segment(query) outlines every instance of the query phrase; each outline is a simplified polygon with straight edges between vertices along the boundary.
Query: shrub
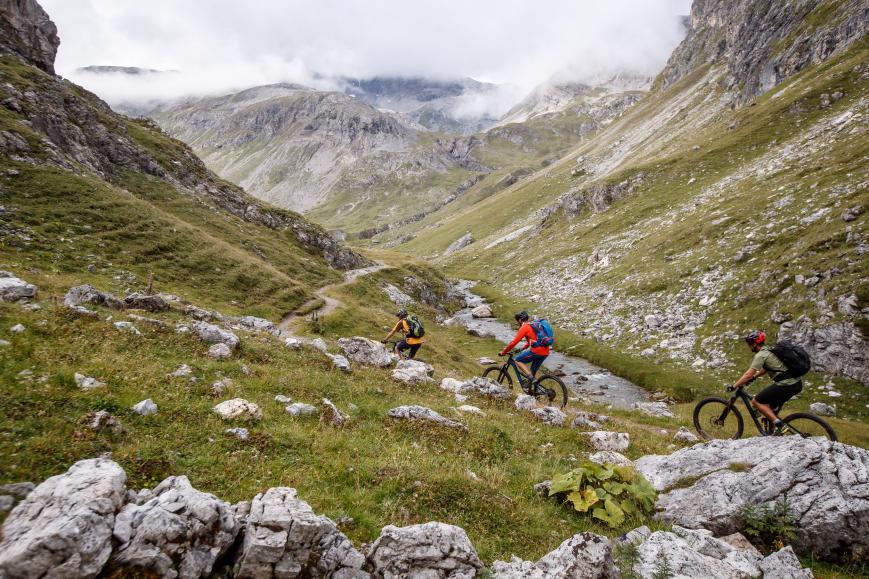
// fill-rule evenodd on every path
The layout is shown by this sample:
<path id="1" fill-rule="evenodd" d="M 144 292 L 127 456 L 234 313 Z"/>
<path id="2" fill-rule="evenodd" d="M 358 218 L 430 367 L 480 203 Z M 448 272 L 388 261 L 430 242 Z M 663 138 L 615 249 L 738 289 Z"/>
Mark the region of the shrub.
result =
<path id="1" fill-rule="evenodd" d="M 652 513 L 656 494 L 646 479 L 632 468 L 625 466 L 602 465 L 586 460 L 578 468 L 554 478 L 549 493 L 550 497 L 562 493 L 578 512 L 588 513 L 591 508 L 592 516 L 604 522 L 611 527 L 617 527 L 623 523 L 627 514 Z"/>
<path id="2" fill-rule="evenodd" d="M 769 553 L 781 549 L 795 537 L 795 518 L 785 496 L 777 500 L 773 507 L 766 505 L 754 505 L 747 502 L 743 507 L 741 513 L 746 536 L 764 553 Z"/>

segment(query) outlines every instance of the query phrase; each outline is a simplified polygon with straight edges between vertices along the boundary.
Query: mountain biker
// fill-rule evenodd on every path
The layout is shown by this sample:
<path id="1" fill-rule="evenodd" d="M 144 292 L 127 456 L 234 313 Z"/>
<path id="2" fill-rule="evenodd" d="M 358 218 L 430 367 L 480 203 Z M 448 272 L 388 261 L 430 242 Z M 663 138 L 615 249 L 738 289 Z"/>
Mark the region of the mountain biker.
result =
<path id="1" fill-rule="evenodd" d="M 517 345 L 520 341 L 525 340 L 525 344 L 522 352 L 513 359 L 517 366 L 525 376 L 527 380 L 531 380 L 550 353 L 550 346 L 536 346 L 532 345 L 539 339 L 529 321 L 530 317 L 528 313 L 524 310 L 515 314 L 514 319 L 520 323 L 520 327 L 513 339 L 498 355 L 504 356 Z M 531 364 L 529 369 L 527 364 Z"/>
<path id="2" fill-rule="evenodd" d="M 396 314 L 398 321 L 391 331 L 382 341 L 384 344 L 396 333 L 400 331 L 405 335 L 404 339 L 397 343 L 393 351 L 395 354 L 400 356 L 405 350 L 409 350 L 408 358 L 414 359 L 423 342 L 421 338 L 417 337 L 413 337 L 408 319 L 408 314 L 407 310 L 402 308 Z"/>
<path id="3" fill-rule="evenodd" d="M 775 414 L 774 409 L 780 409 L 783 404 L 802 390 L 802 381 L 798 378 L 787 376 L 787 366 L 765 345 L 765 333 L 761 330 L 752 330 L 743 338 L 755 355 L 750 366 L 739 380 L 731 386 L 731 390 L 741 388 L 748 383 L 758 377 L 771 372 L 775 374 L 772 384 L 757 394 L 752 401 L 752 405 L 762 414 L 774 424 L 776 431 L 780 432 L 785 425 Z"/>

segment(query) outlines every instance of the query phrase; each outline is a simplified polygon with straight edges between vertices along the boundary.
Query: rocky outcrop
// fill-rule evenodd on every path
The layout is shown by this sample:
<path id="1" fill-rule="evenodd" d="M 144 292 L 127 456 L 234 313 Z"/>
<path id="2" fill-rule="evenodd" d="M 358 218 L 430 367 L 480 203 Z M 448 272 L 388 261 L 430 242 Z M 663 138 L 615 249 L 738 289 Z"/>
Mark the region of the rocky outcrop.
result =
<path id="1" fill-rule="evenodd" d="M 810 64 L 822 62 L 864 37 L 869 27 L 869 8 L 863 0 L 848 0 L 833 4 L 824 0 L 802 0 L 798 3 L 762 0 L 696 0 L 692 3 L 690 26 L 686 37 L 673 53 L 659 79 L 663 89 L 705 64 L 712 63 L 726 66 L 725 89 L 734 93 L 736 102 L 744 103 L 765 92 Z"/>
<path id="2" fill-rule="evenodd" d="M 226 345 L 230 350 L 234 350 L 239 345 L 240 341 L 236 334 L 228 330 L 223 329 L 218 326 L 202 321 L 195 321 L 191 326 L 194 331 L 200 339 L 208 343 L 215 344 L 221 343 Z"/>
<path id="3" fill-rule="evenodd" d="M 64 305 L 69 308 L 80 313 L 89 314 L 93 314 L 93 312 L 82 305 L 89 304 L 103 306 L 115 309 L 121 310 L 127 307 L 125 303 L 110 293 L 102 292 L 89 284 L 74 287 L 67 291 L 64 298 Z"/>
<path id="4" fill-rule="evenodd" d="M 127 308 L 143 310 L 151 312 L 162 312 L 170 310 L 169 304 L 159 295 L 151 295 L 139 293 L 133 293 L 126 296 L 123 300 Z"/>
<path id="5" fill-rule="evenodd" d="M 803 316 L 794 322 L 785 322 L 780 329 L 780 339 L 787 339 L 804 347 L 811 357 L 813 370 L 844 375 L 860 382 L 865 385 L 869 385 L 869 344 L 856 325 L 847 321 L 835 324 L 825 324 L 816 326 L 808 317 Z"/>
<path id="6" fill-rule="evenodd" d="M 0 301 L 12 302 L 35 297 L 37 292 L 37 287 L 21 279 L 6 271 L 0 271 Z"/>
<path id="7" fill-rule="evenodd" d="M 571 579 L 575 578 L 592 579 L 615 579 L 621 576 L 615 565 L 609 538 L 589 532 L 583 532 L 575 535 L 561 544 L 558 548 L 544 556 L 536 564 L 513 557 L 512 562 L 495 561 L 492 566 L 494 579 Z"/>
<path id="8" fill-rule="evenodd" d="M 381 367 L 386 367 L 391 366 L 394 362 L 393 356 L 383 344 L 364 337 L 357 336 L 350 338 L 342 338 L 338 340 L 338 344 L 344 356 L 353 362 L 368 366 Z"/>
<path id="9" fill-rule="evenodd" d="M 467 233 L 450 244 L 446 249 L 443 254 L 444 256 L 448 256 L 472 244 L 474 241 L 473 235 L 471 233 Z"/>
<path id="10" fill-rule="evenodd" d="M 393 379 L 410 385 L 423 384 L 432 382 L 430 376 L 433 372 L 433 368 L 429 365 L 423 362 L 406 359 L 402 359 L 397 364 L 392 373 Z"/>
<path id="11" fill-rule="evenodd" d="M 389 410 L 387 414 L 390 418 L 405 420 L 425 422 L 429 422 L 449 428 L 462 429 L 466 429 L 465 425 L 459 422 L 445 418 L 435 411 L 429 408 L 417 405 L 410 405 L 408 406 L 400 406 Z"/>
<path id="12" fill-rule="evenodd" d="M 38 486 L 12 512 L 3 524 L 0 545 L 0 576 L 9 579 L 49 576 L 60 577 L 96 577 L 112 553 L 112 532 L 116 512 L 123 506 L 126 475 L 119 465 L 110 460 L 100 459 L 88 459 L 76 463 L 65 473 L 48 479 Z"/>
<path id="13" fill-rule="evenodd" d="M 208 576 L 217 560 L 233 543 L 240 527 L 230 505 L 209 494 L 194 490 L 186 476 L 174 476 L 166 479 L 153 489 L 151 498 L 142 504 L 128 504 L 118 515 L 115 521 L 113 533 L 118 545 L 109 564 L 110 569 L 150 573 L 163 577 L 196 578 Z"/>
<path id="14" fill-rule="evenodd" d="M 27 62 L 49 73 L 54 75 L 54 60 L 60 42 L 55 25 L 36 0 L 10 0 L 0 3 L 0 53 L 11 53 L 19 55 Z"/>
<path id="15" fill-rule="evenodd" d="M 416 577 L 428 579 L 472 579 L 483 565 L 464 530 L 458 527 L 437 522 L 430 522 L 425 524 L 397 527 L 390 525 L 383 528 L 379 537 L 371 546 L 368 561 L 373 577 L 379 579 L 390 579 L 402 577 Z"/>
<path id="16" fill-rule="evenodd" d="M 678 451 L 668 456 L 645 456 L 635 462 L 636 469 L 661 493 L 656 504 L 660 518 L 688 528 L 709 530 L 720 536 L 742 530 L 742 507 L 747 504 L 771 505 L 785 496 L 796 520 L 793 546 L 798 551 L 827 559 L 865 557 L 869 550 L 869 539 L 864 529 L 869 528 L 869 450 L 820 439 L 804 439 L 794 436 L 708 442 Z"/>
<path id="17" fill-rule="evenodd" d="M 307 503 L 299 499 L 295 489 L 277 486 L 257 495 L 251 503 L 239 556 L 235 566 L 235 576 L 239 579 L 289 578 L 302 577 L 319 578 L 364 579 L 370 576 L 361 570 L 365 560 L 364 556 L 355 549 L 347 537 L 337 529 L 335 523 L 325 516 L 317 515 Z"/>

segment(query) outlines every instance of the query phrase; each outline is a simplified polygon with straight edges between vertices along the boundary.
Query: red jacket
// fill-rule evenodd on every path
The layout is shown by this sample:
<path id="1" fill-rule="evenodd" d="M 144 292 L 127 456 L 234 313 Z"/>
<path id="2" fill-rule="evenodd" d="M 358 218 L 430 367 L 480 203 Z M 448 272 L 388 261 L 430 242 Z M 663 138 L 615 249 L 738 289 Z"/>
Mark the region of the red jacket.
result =
<path id="1" fill-rule="evenodd" d="M 530 323 L 524 322 L 512 341 L 508 344 L 500 354 L 501 355 L 505 355 L 517 345 L 522 339 L 526 340 L 525 348 L 527 348 L 538 339 Z M 546 356 L 550 354 L 550 346 L 539 346 L 537 347 L 532 347 L 531 352 L 537 355 Z"/>

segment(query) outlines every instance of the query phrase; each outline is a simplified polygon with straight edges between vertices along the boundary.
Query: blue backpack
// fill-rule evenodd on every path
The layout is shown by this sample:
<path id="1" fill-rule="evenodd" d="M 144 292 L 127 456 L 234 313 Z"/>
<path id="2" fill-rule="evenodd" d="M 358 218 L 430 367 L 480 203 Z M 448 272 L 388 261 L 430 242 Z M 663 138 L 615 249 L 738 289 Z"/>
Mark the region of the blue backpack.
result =
<path id="1" fill-rule="evenodd" d="M 551 325 L 547 319 L 543 318 L 529 322 L 537 338 L 536 341 L 531 344 L 532 347 L 552 347 L 555 341 L 553 329 Z"/>

